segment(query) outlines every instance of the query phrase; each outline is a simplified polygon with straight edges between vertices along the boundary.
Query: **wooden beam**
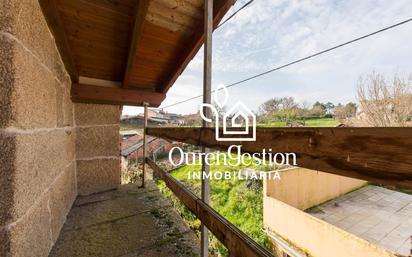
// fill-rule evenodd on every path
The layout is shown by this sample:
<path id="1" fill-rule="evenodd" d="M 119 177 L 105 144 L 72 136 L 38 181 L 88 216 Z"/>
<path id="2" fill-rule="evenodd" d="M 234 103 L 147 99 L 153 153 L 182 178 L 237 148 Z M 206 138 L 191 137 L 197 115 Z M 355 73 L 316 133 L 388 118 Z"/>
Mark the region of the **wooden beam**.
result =
<path id="1" fill-rule="evenodd" d="M 72 84 L 71 93 L 71 98 L 73 102 L 94 103 L 108 104 L 121 105 L 125 105 L 142 106 L 146 101 L 150 107 L 158 107 L 164 99 L 166 95 L 162 93 L 153 92 L 147 91 L 143 91 L 113 87 L 94 86 L 90 85 L 78 84 Z"/>
<path id="2" fill-rule="evenodd" d="M 138 46 L 141 36 L 146 15 L 147 15 L 149 4 L 149 0 L 138 0 L 134 19 L 134 23 L 132 33 L 129 49 L 127 61 L 123 82 L 123 87 L 126 88 L 130 86 L 130 77 L 133 70 L 133 66 L 135 62 L 137 56 L 137 52 Z"/>
<path id="3" fill-rule="evenodd" d="M 169 174 L 156 165 L 154 161 L 149 158 L 146 158 L 146 162 L 161 179 L 164 180 L 166 185 L 179 199 L 218 239 L 221 242 L 227 247 L 231 255 L 231 256 L 246 257 L 273 257 L 273 255 L 254 241 L 244 233 L 218 213 L 211 207 L 186 188 L 182 183 L 175 179 Z"/>
<path id="4" fill-rule="evenodd" d="M 78 72 L 74 61 L 64 29 L 61 19 L 56 6 L 55 0 L 39 0 L 40 5 L 44 16 L 49 27 L 54 37 L 56 45 L 61 57 L 64 64 L 65 68 L 69 75 L 71 79 L 72 83 L 77 83 L 79 78 Z"/>
<path id="5" fill-rule="evenodd" d="M 215 128 L 147 128 L 147 134 L 158 137 L 190 144 L 226 150 L 230 145 L 237 144 L 242 145 L 242 151 L 252 153 L 261 153 L 263 149 L 271 149 L 273 153 L 280 152 L 292 152 L 297 154 L 297 166 L 311 169 L 388 185 L 396 186 L 407 189 L 412 189 L 412 128 L 403 128 L 394 127 L 390 128 L 257 128 L 257 138 L 255 142 L 225 142 L 215 141 Z"/>
<path id="6" fill-rule="evenodd" d="M 185 51 L 180 54 L 181 58 L 176 62 L 176 66 L 173 70 L 170 75 L 162 84 L 157 87 L 156 91 L 166 93 L 168 90 L 174 83 L 189 63 L 200 49 L 205 39 L 203 21 L 197 25 L 198 30 L 194 33 L 192 42 L 185 47 Z M 229 9 L 236 1 L 234 0 L 214 0 L 213 9 L 213 28 L 216 28 L 223 17 Z"/>

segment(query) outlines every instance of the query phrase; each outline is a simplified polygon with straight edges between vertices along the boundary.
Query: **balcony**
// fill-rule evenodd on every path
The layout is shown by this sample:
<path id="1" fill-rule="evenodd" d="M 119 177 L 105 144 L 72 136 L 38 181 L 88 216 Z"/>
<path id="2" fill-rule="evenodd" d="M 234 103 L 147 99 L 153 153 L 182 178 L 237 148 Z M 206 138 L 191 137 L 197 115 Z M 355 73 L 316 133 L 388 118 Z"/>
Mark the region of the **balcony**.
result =
<path id="1" fill-rule="evenodd" d="M 205 42 L 205 85 L 204 96 L 211 94 L 211 35 L 235 0 L 187 0 L 179 1 L 157 0 L 123 1 L 45 0 L 21 1 L 5 0 L 1 10 L 0 43 L 1 102 L 0 109 L 0 256 L 23 257 L 68 256 L 189 256 L 200 253 L 207 255 L 207 236 L 200 243 L 149 180 L 144 189 L 131 185 L 120 185 L 119 119 L 123 105 L 158 107 L 164 100 L 168 91 Z M 279 152 L 292 151 L 298 154 L 299 166 L 332 174 L 396 187 L 412 189 L 412 128 L 290 128 L 284 129 L 258 128 L 255 142 L 243 142 L 242 151 L 249 154 L 258 153 L 264 148 Z M 229 256 L 268 257 L 272 255 L 226 219 L 209 205 L 206 199 L 199 198 L 157 165 L 152 159 L 143 158 L 144 162 L 159 176 L 176 196 L 228 250 Z M 213 149 L 227 149 L 230 143 L 216 141 L 214 128 L 146 128 L 143 134 Z M 300 216 L 284 216 L 283 233 L 302 230 L 302 226 L 297 226 Z M 323 225 L 327 224 L 314 216 L 280 204 L 275 206 L 295 211 Z M 335 250 L 319 243 L 315 248 L 330 254 Z M 353 248 L 352 252 L 363 255 L 363 248 Z M 270 219 L 278 219 L 282 212 L 274 212 Z M 393 253 L 379 252 L 386 257 Z M 317 232 L 309 227 L 307 233 Z M 330 238 L 326 232 L 321 239 Z M 307 237 L 302 239 L 302 245 L 307 241 Z M 321 206 L 326 213 L 328 206 Z"/>
<path id="2" fill-rule="evenodd" d="M 78 197 L 68 215 L 67 220 L 61 231 L 60 235 L 49 256 L 54 257 L 72 256 L 91 257 L 99 256 L 103 257 L 152 256 L 162 256 L 166 257 L 177 256 L 195 256 L 199 254 L 199 241 L 191 229 L 187 227 L 181 218 L 170 204 L 158 190 L 150 179 L 146 184 L 146 188 L 139 188 L 137 184 L 130 184 L 122 185 L 117 189 L 82 197 Z"/>

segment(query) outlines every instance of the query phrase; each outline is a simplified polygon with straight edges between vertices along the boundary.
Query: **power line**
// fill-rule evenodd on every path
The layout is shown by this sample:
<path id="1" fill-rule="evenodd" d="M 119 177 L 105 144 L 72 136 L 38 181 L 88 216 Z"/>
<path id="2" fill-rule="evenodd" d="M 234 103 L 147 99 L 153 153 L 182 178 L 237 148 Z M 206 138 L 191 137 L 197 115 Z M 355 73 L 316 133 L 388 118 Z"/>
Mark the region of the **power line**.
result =
<path id="1" fill-rule="evenodd" d="M 408 19 L 400 22 L 373 32 L 356 38 L 340 44 L 332 47 L 302 58 L 296 60 L 277 67 L 241 80 L 228 85 L 226 88 L 234 87 L 240 84 L 251 80 L 268 74 L 282 69 L 287 67 L 304 61 L 326 53 L 331 51 L 361 40 L 391 29 L 407 23 L 412 21 L 412 17 Z M 203 96 L 202 94 L 168 105 L 162 108 L 168 108 L 179 104 L 184 103 Z M 211 91 L 216 92 L 216 89 Z"/>
<path id="2" fill-rule="evenodd" d="M 245 4 L 231 15 L 225 20 L 219 24 L 216 28 L 217 29 L 223 25 L 231 19 L 238 13 L 243 9 L 245 8 L 253 2 L 255 0 L 251 0 Z"/>

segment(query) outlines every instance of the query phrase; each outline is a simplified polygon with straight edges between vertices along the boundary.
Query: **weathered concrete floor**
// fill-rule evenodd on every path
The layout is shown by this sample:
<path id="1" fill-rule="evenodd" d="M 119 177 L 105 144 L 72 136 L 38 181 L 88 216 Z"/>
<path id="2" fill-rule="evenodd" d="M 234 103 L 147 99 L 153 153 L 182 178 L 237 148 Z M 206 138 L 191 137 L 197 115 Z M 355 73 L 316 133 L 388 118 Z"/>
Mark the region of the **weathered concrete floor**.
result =
<path id="1" fill-rule="evenodd" d="M 311 209 L 307 210 L 310 214 L 368 241 L 379 245 L 394 252 L 404 255 L 409 255 L 412 246 L 410 237 L 412 236 L 412 195 L 386 189 L 382 187 L 369 185 Z"/>
<path id="2" fill-rule="evenodd" d="M 197 238 L 171 206 L 169 201 L 164 198 L 153 183 L 153 181 L 148 181 L 146 190 L 139 188 L 134 184 L 123 185 L 117 190 L 77 198 L 58 239 L 49 256 L 54 257 L 122 257 L 155 256 L 167 257 L 172 256 L 198 256 L 199 247 Z"/>

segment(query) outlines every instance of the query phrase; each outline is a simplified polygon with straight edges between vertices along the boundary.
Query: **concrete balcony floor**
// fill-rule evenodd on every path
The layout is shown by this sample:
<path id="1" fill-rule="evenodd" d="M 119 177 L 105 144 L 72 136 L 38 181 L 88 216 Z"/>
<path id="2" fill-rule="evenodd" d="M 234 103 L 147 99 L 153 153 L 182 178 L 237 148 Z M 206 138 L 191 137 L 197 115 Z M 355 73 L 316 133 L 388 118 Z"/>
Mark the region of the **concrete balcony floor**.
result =
<path id="1" fill-rule="evenodd" d="M 68 216 L 65 224 L 61 231 L 60 235 L 49 256 L 54 257 L 74 257 L 78 256 L 85 257 L 126 257 L 149 256 L 199 256 L 199 243 L 194 233 L 186 226 L 181 218 L 173 208 L 168 200 L 163 197 L 151 180 L 149 180 L 145 189 L 138 188 L 136 184 L 121 185 L 119 189 L 87 196 L 81 196 L 77 198 Z"/>

